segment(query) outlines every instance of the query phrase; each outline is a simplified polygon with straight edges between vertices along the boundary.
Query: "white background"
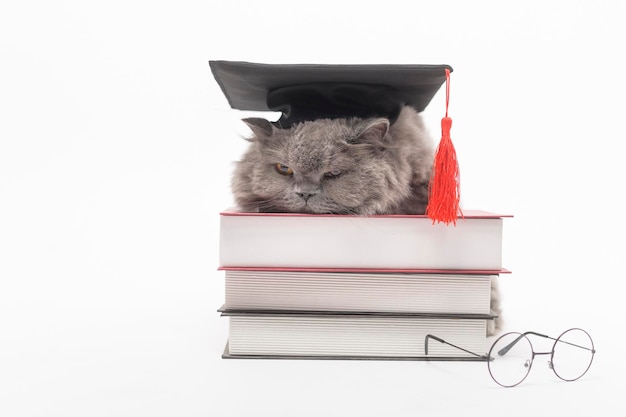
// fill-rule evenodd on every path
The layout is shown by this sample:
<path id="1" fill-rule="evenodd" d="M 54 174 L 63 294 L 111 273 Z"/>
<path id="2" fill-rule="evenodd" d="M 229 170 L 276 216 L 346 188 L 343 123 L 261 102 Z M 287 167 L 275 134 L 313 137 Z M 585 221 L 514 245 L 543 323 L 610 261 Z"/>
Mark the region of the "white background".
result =
<path id="1" fill-rule="evenodd" d="M 330 416 L 497 415 L 597 415 L 601 408 L 622 416 L 625 410 L 618 385 L 626 379 L 623 299 L 624 215 L 624 102 L 623 51 L 625 8 L 623 1 L 271 1 L 4 1 L 0 7 L 0 416 Z M 231 110 L 208 69 L 210 59 L 279 63 L 449 63 L 454 69 L 451 82 L 452 135 L 461 164 L 463 206 L 515 215 L 505 223 L 505 266 L 514 272 L 501 278 L 507 329 L 557 333 L 571 326 L 585 327 L 594 337 L 598 353 L 590 371 L 580 382 L 560 383 L 540 356 L 524 386 L 512 389 L 496 388 L 482 363 L 299 361 L 241 361 L 220 359 L 227 336 L 227 321 L 216 312 L 223 300 L 223 275 L 217 271 L 218 212 L 232 204 L 228 183 L 233 163 L 244 149 L 242 113 Z M 440 93 L 424 113 L 436 139 L 444 109 Z"/>

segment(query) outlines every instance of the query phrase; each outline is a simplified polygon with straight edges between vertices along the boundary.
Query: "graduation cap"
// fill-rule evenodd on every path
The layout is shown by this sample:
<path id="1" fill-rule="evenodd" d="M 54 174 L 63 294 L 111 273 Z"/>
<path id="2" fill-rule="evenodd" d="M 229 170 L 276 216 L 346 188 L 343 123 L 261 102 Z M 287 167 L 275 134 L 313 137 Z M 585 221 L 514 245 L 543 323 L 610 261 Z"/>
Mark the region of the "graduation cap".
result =
<path id="1" fill-rule="evenodd" d="M 241 61 L 218 61 L 209 61 L 213 76 L 233 109 L 253 111 L 276 111 L 282 114 L 279 120 L 273 123 L 276 128 L 288 128 L 297 123 L 320 119 L 357 117 L 361 118 L 384 117 L 394 122 L 405 105 L 411 106 L 420 113 L 425 109 L 445 81 L 446 85 L 446 116 L 442 122 L 442 141 L 437 149 L 431 186 L 431 197 L 427 214 L 436 222 L 455 223 L 459 213 L 458 166 L 455 153 L 449 138 L 450 120 L 447 116 L 447 108 L 449 88 L 449 77 L 452 69 L 449 65 L 361 64 L 266 64 Z M 442 156 L 447 161 L 441 164 Z M 441 182 L 442 175 L 447 179 Z"/>
<path id="2" fill-rule="evenodd" d="M 424 110 L 446 79 L 445 69 L 453 70 L 447 65 L 359 65 L 337 64 L 333 65 L 313 64 L 264 64 L 236 61 L 209 61 L 214 76 L 232 108 L 240 110 L 281 112 L 282 116 L 274 125 L 279 128 L 288 128 L 299 122 L 327 118 L 368 117 L 386 117 L 393 123 L 404 105 L 410 105 L 420 112 Z"/>

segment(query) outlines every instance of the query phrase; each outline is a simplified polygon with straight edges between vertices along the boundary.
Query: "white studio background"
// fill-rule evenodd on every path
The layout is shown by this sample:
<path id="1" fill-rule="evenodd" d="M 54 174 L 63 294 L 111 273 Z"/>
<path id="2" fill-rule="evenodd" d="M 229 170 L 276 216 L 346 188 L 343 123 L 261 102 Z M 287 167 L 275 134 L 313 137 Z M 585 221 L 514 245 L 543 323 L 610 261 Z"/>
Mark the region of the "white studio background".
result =
<path id="1" fill-rule="evenodd" d="M 441 415 L 481 415 L 552 410 L 578 416 L 601 407 L 624 411 L 613 383 L 624 378 L 623 252 L 623 120 L 625 84 L 622 74 L 625 4 L 621 1 L 314 1 L 4 1 L 0 7 L 0 416 L 62 416 L 349 415 L 419 415 L 419 411 L 436 411 Z M 209 71 L 208 61 L 215 59 L 276 63 L 443 63 L 452 65 L 450 115 L 453 119 L 452 136 L 460 160 L 463 206 L 515 215 L 505 223 L 505 266 L 514 272 L 501 278 L 508 330 L 557 332 L 578 325 L 593 333 L 599 352 L 587 382 L 560 385 L 549 378 L 547 369 L 537 369 L 540 390 L 493 390 L 479 365 L 382 363 L 226 361 L 219 358 L 227 336 L 227 322 L 216 311 L 223 301 L 223 277 L 217 270 L 218 212 L 232 204 L 228 185 L 233 163 L 244 150 L 242 112 L 231 110 Z M 438 137 L 444 102 L 441 90 L 424 113 L 434 137 Z"/>

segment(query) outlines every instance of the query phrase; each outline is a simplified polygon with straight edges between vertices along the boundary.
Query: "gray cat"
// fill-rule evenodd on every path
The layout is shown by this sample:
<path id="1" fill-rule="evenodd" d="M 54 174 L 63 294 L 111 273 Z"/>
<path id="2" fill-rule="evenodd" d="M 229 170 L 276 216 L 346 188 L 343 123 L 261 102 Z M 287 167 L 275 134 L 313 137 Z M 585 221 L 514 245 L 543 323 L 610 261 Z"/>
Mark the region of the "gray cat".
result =
<path id="1" fill-rule="evenodd" d="M 383 118 L 367 119 L 325 119 L 300 123 L 288 129 L 278 129 L 265 119 L 254 118 L 244 119 L 254 133 L 250 147 L 236 167 L 232 183 L 235 200 L 241 210 L 255 212 L 295 212 L 369 215 L 394 213 L 403 214 L 424 214 L 428 199 L 428 187 L 434 150 L 434 145 L 426 133 L 420 116 L 411 107 L 405 107 L 394 124 Z"/>
<path id="2" fill-rule="evenodd" d="M 231 185 L 236 204 L 240 210 L 250 212 L 287 212 L 367 215 L 384 214 L 424 214 L 428 201 L 428 189 L 435 147 L 424 126 L 421 116 L 411 107 L 405 106 L 393 125 L 385 118 L 361 119 L 357 118 L 329 119 L 302 122 L 287 129 L 278 128 L 264 118 L 243 119 L 253 132 L 248 149 L 236 165 Z M 499 297 L 495 281 L 492 290 L 492 306 L 499 314 Z M 494 334 L 499 325 L 499 320 L 490 323 L 488 334 Z"/>

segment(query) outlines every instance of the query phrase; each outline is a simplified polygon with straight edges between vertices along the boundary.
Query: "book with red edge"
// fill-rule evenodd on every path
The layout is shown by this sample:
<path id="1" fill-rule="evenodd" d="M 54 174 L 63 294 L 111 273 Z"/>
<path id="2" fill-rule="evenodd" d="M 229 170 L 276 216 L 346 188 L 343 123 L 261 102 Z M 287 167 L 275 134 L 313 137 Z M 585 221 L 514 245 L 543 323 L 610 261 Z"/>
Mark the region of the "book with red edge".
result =
<path id="1" fill-rule="evenodd" d="M 512 216 L 480 211 L 466 210 L 463 217 L 459 217 L 455 226 L 436 224 L 426 215 L 380 215 L 368 216 L 274 213 L 247 213 L 228 210 L 220 213 L 219 268 L 287 268 L 291 269 L 322 268 L 331 270 L 350 269 L 435 271 L 467 271 L 472 270 L 496 274 L 503 272 L 502 255 L 503 226 L 506 218 Z"/>

